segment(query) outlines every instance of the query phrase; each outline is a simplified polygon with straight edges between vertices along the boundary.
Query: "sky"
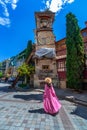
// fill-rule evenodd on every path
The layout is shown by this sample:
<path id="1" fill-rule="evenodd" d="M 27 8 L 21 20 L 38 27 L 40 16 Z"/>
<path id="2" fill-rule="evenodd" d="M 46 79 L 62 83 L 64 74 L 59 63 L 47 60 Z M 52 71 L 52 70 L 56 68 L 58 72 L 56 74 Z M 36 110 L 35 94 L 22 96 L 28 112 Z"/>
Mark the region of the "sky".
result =
<path id="1" fill-rule="evenodd" d="M 0 0 L 0 62 L 9 58 L 13 56 L 15 56 L 27 47 L 28 40 L 32 40 L 33 44 L 35 42 L 34 35 L 34 29 L 36 29 L 35 16 L 35 12 L 43 11 L 47 9 L 55 13 L 55 20 L 53 24 L 53 30 L 54 34 L 56 37 L 56 41 L 57 41 L 65 37 L 66 37 L 66 15 L 70 12 L 71 12 L 75 15 L 78 20 L 78 24 L 80 28 L 81 29 L 85 28 L 85 21 L 87 21 L 87 0 Z"/>

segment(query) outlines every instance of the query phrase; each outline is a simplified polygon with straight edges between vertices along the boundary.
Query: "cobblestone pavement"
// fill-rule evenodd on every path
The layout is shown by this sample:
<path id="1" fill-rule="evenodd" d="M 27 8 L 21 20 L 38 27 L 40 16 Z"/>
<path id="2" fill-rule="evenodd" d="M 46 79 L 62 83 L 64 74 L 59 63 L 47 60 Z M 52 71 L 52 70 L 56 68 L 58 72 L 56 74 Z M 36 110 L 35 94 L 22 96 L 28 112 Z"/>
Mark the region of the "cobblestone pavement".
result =
<path id="1" fill-rule="evenodd" d="M 52 116 L 45 113 L 43 109 L 43 105 L 42 98 L 43 94 L 41 91 L 35 90 L 30 90 L 30 92 L 17 92 L 13 90 L 8 90 L 7 87 L 0 87 L 0 130 L 87 130 L 87 107 L 72 103 L 72 102 L 67 101 L 60 99 L 60 101 L 62 105 L 62 107 L 60 111 L 56 116 Z"/>

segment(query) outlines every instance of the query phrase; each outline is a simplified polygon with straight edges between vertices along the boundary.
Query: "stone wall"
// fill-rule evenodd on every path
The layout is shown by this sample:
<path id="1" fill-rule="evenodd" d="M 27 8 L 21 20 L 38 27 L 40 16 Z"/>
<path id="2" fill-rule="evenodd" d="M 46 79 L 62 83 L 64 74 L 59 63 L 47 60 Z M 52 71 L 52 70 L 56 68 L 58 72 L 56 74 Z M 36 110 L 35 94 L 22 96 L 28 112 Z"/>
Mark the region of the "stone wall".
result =
<path id="1" fill-rule="evenodd" d="M 56 60 L 54 59 L 48 59 L 44 58 L 46 59 L 36 59 L 35 73 L 34 78 L 34 87 L 38 87 L 42 86 L 43 88 L 44 84 L 44 79 L 47 77 L 51 77 L 53 79 L 53 83 L 55 87 L 58 87 L 58 80 L 57 73 L 56 64 Z M 45 66 L 49 67 L 47 69 L 43 67 Z"/>

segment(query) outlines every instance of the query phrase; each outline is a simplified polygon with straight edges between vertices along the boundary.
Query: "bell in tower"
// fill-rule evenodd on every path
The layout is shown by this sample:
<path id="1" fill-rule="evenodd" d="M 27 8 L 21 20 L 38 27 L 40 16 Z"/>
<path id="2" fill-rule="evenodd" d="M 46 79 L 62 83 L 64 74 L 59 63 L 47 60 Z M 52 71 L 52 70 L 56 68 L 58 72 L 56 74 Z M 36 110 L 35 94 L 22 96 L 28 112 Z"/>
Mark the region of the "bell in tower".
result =
<path id="1" fill-rule="evenodd" d="M 35 54 L 35 70 L 34 81 L 34 85 L 35 87 L 39 87 L 44 86 L 44 80 L 47 76 L 48 77 L 52 78 L 53 81 L 55 86 L 57 86 L 57 80 L 58 82 L 57 75 L 56 61 L 55 44 L 55 37 L 53 33 L 53 29 L 52 27 L 54 20 L 55 14 L 52 12 L 48 10 L 47 10 L 43 12 L 35 12 L 36 27 L 35 32 L 36 44 L 35 42 L 36 47 Z"/>

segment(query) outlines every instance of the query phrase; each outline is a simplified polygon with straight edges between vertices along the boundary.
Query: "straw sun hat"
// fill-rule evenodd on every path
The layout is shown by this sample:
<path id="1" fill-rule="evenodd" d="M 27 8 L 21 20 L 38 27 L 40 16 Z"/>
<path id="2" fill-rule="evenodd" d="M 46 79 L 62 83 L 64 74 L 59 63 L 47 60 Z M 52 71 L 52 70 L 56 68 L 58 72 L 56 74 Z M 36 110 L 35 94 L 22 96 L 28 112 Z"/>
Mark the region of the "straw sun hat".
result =
<path id="1" fill-rule="evenodd" d="M 46 79 L 45 77 L 45 82 L 49 84 L 52 83 L 52 79 L 48 77 Z"/>

